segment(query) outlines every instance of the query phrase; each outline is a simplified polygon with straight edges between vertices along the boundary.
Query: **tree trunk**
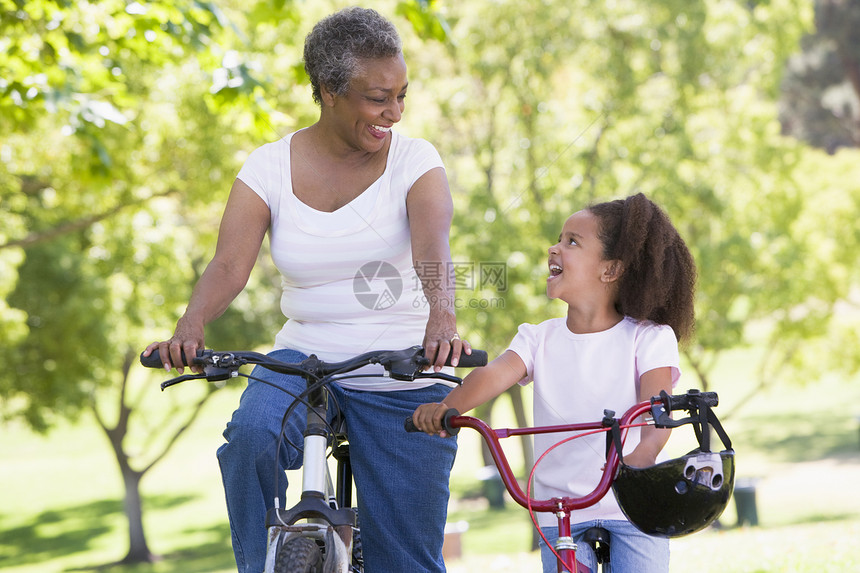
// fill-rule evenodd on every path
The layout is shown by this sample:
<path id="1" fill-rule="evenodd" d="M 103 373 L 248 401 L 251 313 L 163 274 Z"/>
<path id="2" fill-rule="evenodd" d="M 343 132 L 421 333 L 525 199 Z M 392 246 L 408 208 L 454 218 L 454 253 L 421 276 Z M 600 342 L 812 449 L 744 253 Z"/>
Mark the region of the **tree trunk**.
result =
<path id="1" fill-rule="evenodd" d="M 529 421 L 526 413 L 522 396 L 522 387 L 518 384 L 509 389 L 508 392 L 511 398 L 518 427 L 525 427 L 529 426 Z M 528 476 L 535 462 L 533 440 L 533 436 L 521 436 L 521 442 L 524 464 L 524 476 Z M 531 549 L 536 551 L 539 547 L 539 534 L 537 528 L 530 528 L 531 532 Z"/>
<path id="2" fill-rule="evenodd" d="M 477 417 L 487 423 L 491 427 L 493 427 L 492 422 L 493 419 L 492 412 L 493 407 L 498 397 L 494 397 L 483 404 L 476 407 L 475 412 Z M 495 464 L 491 454 L 490 450 L 485 441 L 481 438 L 480 442 L 482 457 L 484 466 L 490 466 Z"/>
<path id="3" fill-rule="evenodd" d="M 518 427 L 528 427 L 529 423 L 522 396 L 522 387 L 518 384 L 508 390 L 511 399 L 516 421 Z M 534 455 L 533 440 L 531 436 L 521 436 L 521 445 L 523 457 L 525 476 L 529 473 L 534 464 Z"/>
<path id="4" fill-rule="evenodd" d="M 166 444 L 159 452 L 155 453 L 147 464 L 141 464 L 140 469 L 132 468 L 131 457 L 123 445 L 129 429 L 129 421 L 136 408 L 127 404 L 128 377 L 131 366 L 138 354 L 130 347 L 125 354 L 122 369 L 123 374 L 118 397 L 118 413 L 116 425 L 108 425 L 100 412 L 95 400 L 90 404 L 95 420 L 105 433 L 108 439 L 121 473 L 125 490 L 124 509 L 128 523 L 128 533 L 129 547 L 127 555 L 119 562 L 124 564 L 156 562 L 159 558 L 149 551 L 142 519 L 143 513 L 140 483 L 144 475 L 161 460 L 165 457 L 185 431 L 193 424 L 205 404 L 215 391 L 211 389 L 195 403 L 182 407 L 188 412 L 183 423 L 169 436 Z"/>
<path id="5" fill-rule="evenodd" d="M 133 470 L 125 464 L 122 471 L 122 475 L 125 489 L 124 508 L 128 523 L 128 533 L 129 547 L 128 554 L 120 561 L 124 563 L 146 563 L 156 561 L 156 556 L 149 551 L 142 519 L 143 514 L 140 487 L 141 473 Z"/>

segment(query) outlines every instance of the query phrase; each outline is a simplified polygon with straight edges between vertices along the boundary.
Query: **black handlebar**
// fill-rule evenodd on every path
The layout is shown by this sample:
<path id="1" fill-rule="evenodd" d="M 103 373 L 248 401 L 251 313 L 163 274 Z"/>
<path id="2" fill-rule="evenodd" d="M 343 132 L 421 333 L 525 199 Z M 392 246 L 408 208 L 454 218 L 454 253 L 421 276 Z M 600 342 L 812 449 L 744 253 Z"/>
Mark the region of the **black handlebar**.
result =
<path id="1" fill-rule="evenodd" d="M 463 368 L 473 368 L 486 366 L 488 362 L 488 356 L 485 350 L 472 349 L 471 354 L 461 353 L 457 366 Z M 446 366 L 450 366 L 451 354 L 449 353 L 445 363 Z"/>
<path id="2" fill-rule="evenodd" d="M 160 357 L 160 351 L 156 348 L 149 356 L 145 356 L 141 352 L 140 358 L 140 362 L 144 367 L 151 368 L 162 368 L 164 364 Z M 182 366 L 190 366 L 184 351 L 181 351 L 182 362 Z M 200 357 L 203 351 L 198 349 L 197 356 Z"/>
<path id="3" fill-rule="evenodd" d="M 370 364 L 380 364 L 393 379 L 410 381 L 416 378 L 438 378 L 460 383 L 461 379 L 442 373 L 421 373 L 431 362 L 424 357 L 422 346 L 414 346 L 406 349 L 395 351 L 372 351 L 341 362 L 323 362 L 313 355 L 299 363 L 287 363 L 257 352 L 238 351 L 234 352 L 220 352 L 208 349 L 197 351 L 197 355 L 189 365 L 186 355 L 182 354 L 183 366 L 195 365 L 203 367 L 203 374 L 181 376 L 163 383 L 162 388 L 190 379 L 199 379 L 204 378 L 210 381 L 224 380 L 236 374 L 240 366 L 257 364 L 276 372 L 318 379 L 332 374 L 344 374 Z M 458 367 L 477 367 L 487 365 L 487 355 L 485 351 L 473 349 L 471 354 L 461 354 Z M 151 368 L 163 368 L 163 362 L 157 348 L 148 356 L 144 356 L 141 352 L 140 361 L 142 365 Z M 446 361 L 446 365 L 450 365 L 450 354 Z"/>
<path id="4" fill-rule="evenodd" d="M 711 408 L 718 406 L 719 400 L 716 392 L 703 392 L 696 389 L 690 389 L 686 394 L 676 395 L 670 395 L 664 391 L 661 392 L 660 397 L 663 406 L 667 412 L 682 410 L 688 410 L 692 407 L 700 407 L 704 405 Z"/>
<path id="5" fill-rule="evenodd" d="M 700 450 L 705 453 L 710 451 L 710 433 L 709 426 L 713 428 L 727 449 L 732 449 L 731 441 L 711 408 L 718 406 L 719 400 L 717 393 L 713 392 L 705 392 L 695 389 L 689 389 L 686 394 L 676 395 L 669 395 L 665 390 L 661 391 L 660 396 L 651 399 L 651 412 L 656 428 L 674 428 L 687 424 L 692 424 L 700 444 Z M 673 419 L 670 412 L 686 410 L 689 415 L 680 419 Z"/>
<path id="6" fill-rule="evenodd" d="M 486 366 L 488 359 L 487 351 L 473 349 L 471 354 L 462 353 L 457 367 L 472 368 Z M 150 356 L 144 356 L 141 352 L 140 363 L 147 368 L 162 368 L 164 364 L 160 357 L 159 349 L 154 349 Z M 181 351 L 183 366 L 190 366 L 185 355 L 184 351 Z M 211 354 L 214 351 L 197 350 L 197 358 L 199 358 L 205 353 Z M 450 353 L 445 362 L 445 366 L 451 366 L 451 355 Z M 193 362 L 197 362 L 196 358 Z"/>

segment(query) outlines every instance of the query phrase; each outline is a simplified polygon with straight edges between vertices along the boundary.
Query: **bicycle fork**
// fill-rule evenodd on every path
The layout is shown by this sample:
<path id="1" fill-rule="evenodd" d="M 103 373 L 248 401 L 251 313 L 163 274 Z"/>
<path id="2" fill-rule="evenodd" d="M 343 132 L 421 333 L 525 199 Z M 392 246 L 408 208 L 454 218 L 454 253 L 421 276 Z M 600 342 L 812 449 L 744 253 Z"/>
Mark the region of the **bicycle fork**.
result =
<path id="1" fill-rule="evenodd" d="M 327 396 L 321 391 L 309 400 L 316 406 L 308 409 L 306 429 L 303 442 L 304 446 L 302 477 L 302 492 L 300 501 L 290 509 L 273 508 L 267 512 L 266 523 L 268 537 L 265 573 L 274 572 L 278 554 L 283 546 L 296 536 L 307 537 L 317 542 L 324 554 L 323 573 L 350 573 L 353 549 L 353 532 L 357 522 L 355 509 L 336 505 L 327 494 L 333 491 L 327 464 L 327 452 L 329 433 L 325 420 L 327 408 Z"/>

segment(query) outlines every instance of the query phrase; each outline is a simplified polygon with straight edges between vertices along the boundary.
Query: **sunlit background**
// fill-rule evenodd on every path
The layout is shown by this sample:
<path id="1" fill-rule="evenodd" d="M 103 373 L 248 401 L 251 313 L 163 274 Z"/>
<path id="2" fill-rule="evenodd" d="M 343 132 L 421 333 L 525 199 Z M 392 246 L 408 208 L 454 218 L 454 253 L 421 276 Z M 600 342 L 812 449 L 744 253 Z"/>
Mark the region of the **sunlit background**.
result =
<path id="1" fill-rule="evenodd" d="M 459 329 L 476 346 L 500 354 L 523 322 L 539 322 L 564 311 L 543 296 L 547 248 L 567 216 L 589 202 L 644 192 L 666 209 L 688 243 L 698 264 L 697 339 L 684 349 L 682 389 L 695 387 L 720 393 L 719 413 L 736 445 L 739 488 L 717 527 L 673 542 L 672 571 L 860 571 L 860 498 L 853 489 L 860 478 L 860 264 L 860 36 L 860 3 L 847 0 L 441 0 L 365 1 L 391 19 L 402 33 L 411 82 L 400 132 L 432 141 L 445 161 L 456 209 L 452 235 L 453 262 L 461 269 Z M 186 385 L 161 394 L 158 375 L 136 365 L 137 355 L 149 342 L 169 335 L 214 247 L 215 232 L 232 181 L 250 150 L 315 121 L 317 113 L 301 62 L 303 39 L 315 21 L 347 2 L 286 0 L 140 1 L 0 0 L 0 500 L 0 569 L 14 573 L 49 573 L 73 570 L 173 573 L 234 571 L 215 449 L 242 387 L 238 382 L 221 389 Z M 499 494 L 476 437 L 464 433 L 452 481 L 448 571 L 538 571 L 528 513 Z M 206 333 L 209 347 L 267 349 L 279 325 L 277 274 L 264 252 L 244 293 Z M 476 413 L 502 427 L 530 420 L 530 387 L 504 395 Z M 513 467 L 525 477 L 530 454 L 511 441 Z"/>

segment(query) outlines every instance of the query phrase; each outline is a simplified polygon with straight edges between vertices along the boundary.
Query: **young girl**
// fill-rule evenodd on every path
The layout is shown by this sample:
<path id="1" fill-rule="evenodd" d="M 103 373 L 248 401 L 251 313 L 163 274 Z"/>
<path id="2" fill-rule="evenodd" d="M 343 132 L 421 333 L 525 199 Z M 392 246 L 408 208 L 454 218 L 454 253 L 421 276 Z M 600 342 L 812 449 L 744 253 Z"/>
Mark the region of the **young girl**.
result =
<path id="1" fill-rule="evenodd" d="M 537 325 L 523 324 L 508 349 L 484 368 L 475 369 L 441 403 L 421 405 L 412 417 L 420 430 L 445 436 L 440 424 L 444 413 L 450 407 L 464 413 L 498 395 L 517 382 L 534 381 L 534 422 L 539 426 L 593 421 L 607 408 L 620 413 L 639 402 L 672 389 L 680 376 L 678 342 L 690 336 L 694 325 L 695 264 L 685 244 L 661 208 L 641 194 L 624 199 L 597 204 L 576 213 L 565 221 L 558 243 L 548 249 L 547 296 L 568 303 L 567 317 L 548 320 Z M 586 530 L 598 524 L 611 532 L 611 564 L 615 571 L 668 572 L 669 552 L 668 539 L 646 536 L 628 522 L 611 494 L 592 507 L 572 512 L 573 538 L 578 544 L 577 558 L 593 570 L 597 567 L 593 553 L 580 539 Z M 538 498 L 581 496 L 591 492 L 601 478 L 605 457 L 605 435 L 599 434 L 574 440 L 548 453 L 535 473 L 534 491 Z M 648 426 L 628 432 L 623 462 L 638 467 L 653 465 L 670 432 Z M 537 514 L 544 535 L 553 546 L 558 537 L 557 519 L 551 514 Z M 558 434 L 535 436 L 536 456 L 541 455 L 562 437 Z M 556 558 L 542 541 L 541 548 L 544 573 L 557 572 Z"/>

